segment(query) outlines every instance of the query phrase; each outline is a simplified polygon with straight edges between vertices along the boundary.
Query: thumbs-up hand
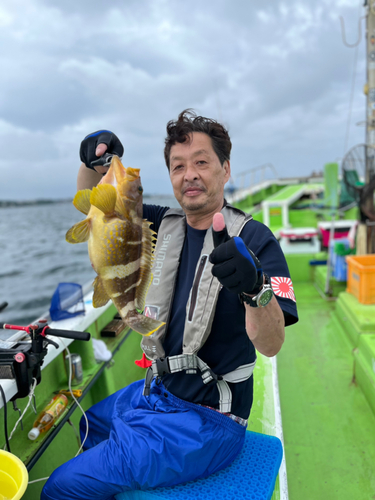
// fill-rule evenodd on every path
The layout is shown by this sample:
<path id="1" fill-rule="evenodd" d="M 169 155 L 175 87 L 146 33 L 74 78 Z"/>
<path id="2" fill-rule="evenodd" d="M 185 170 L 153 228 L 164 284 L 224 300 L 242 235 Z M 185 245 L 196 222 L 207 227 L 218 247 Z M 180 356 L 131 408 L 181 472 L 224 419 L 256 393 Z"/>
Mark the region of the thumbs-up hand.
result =
<path id="1" fill-rule="evenodd" d="M 225 287 L 230 291 L 237 294 L 244 293 L 248 294 L 257 293 L 263 282 L 263 275 L 261 265 L 254 253 L 248 248 L 240 237 L 235 237 L 231 238 L 228 233 L 222 213 L 216 213 L 213 219 L 213 236 L 214 248 L 209 257 L 210 262 L 214 264 L 212 268 L 212 273 L 220 282 Z"/>

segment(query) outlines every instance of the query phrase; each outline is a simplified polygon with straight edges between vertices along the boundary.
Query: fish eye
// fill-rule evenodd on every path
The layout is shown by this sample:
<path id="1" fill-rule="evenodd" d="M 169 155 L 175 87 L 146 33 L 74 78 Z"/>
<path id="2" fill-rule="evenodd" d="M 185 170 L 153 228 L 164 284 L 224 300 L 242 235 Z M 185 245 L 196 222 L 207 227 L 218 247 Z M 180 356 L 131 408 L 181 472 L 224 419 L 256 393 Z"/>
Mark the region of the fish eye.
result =
<path id="1" fill-rule="evenodd" d="M 143 188 L 144 187 L 140 186 L 139 185 L 138 190 L 141 194 L 143 192 Z"/>

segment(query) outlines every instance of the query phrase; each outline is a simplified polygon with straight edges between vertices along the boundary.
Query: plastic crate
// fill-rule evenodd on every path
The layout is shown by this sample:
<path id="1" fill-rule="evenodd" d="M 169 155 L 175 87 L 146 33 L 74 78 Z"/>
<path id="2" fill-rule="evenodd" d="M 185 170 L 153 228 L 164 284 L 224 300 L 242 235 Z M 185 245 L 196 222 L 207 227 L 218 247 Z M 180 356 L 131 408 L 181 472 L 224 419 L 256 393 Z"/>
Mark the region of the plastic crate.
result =
<path id="1" fill-rule="evenodd" d="M 345 238 L 348 236 L 349 232 L 352 227 L 357 222 L 354 220 L 334 220 L 334 237 L 336 240 L 341 238 Z M 323 247 L 328 247 L 330 238 L 330 232 L 332 224 L 332 221 L 319 221 L 318 224 L 318 230 L 320 231 L 322 238 L 322 243 Z"/>
<path id="2" fill-rule="evenodd" d="M 347 291 L 355 296 L 361 304 L 375 304 L 375 254 L 371 254 L 369 255 L 347 256 L 346 259 L 348 265 L 347 286 Z"/>

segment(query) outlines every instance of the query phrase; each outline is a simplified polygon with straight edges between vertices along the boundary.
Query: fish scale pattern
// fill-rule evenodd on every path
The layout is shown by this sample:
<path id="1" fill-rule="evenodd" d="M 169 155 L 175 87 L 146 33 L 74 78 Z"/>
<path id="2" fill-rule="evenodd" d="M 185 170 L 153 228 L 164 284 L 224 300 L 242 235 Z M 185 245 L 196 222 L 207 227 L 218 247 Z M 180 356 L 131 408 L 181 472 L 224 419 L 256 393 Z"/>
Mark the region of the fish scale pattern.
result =
<path id="1" fill-rule="evenodd" d="M 282 442 L 276 437 L 247 431 L 244 446 L 240 454 L 229 467 L 206 478 L 171 487 L 166 487 L 141 491 L 140 490 L 125 492 L 115 496 L 116 500 L 157 500 L 161 499 L 190 500 L 271 500 L 283 454 Z"/>

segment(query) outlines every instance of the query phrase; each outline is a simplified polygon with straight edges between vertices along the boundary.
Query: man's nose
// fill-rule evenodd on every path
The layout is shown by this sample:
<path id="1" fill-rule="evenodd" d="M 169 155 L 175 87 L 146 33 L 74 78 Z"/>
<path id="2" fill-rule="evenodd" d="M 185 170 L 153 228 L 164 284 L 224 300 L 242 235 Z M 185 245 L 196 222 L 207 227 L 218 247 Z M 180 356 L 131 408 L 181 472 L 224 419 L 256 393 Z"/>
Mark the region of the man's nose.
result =
<path id="1" fill-rule="evenodd" d="M 195 165 L 191 163 L 188 163 L 186 167 L 185 174 L 185 180 L 188 181 L 194 180 L 199 178 L 199 174 L 197 169 Z"/>

